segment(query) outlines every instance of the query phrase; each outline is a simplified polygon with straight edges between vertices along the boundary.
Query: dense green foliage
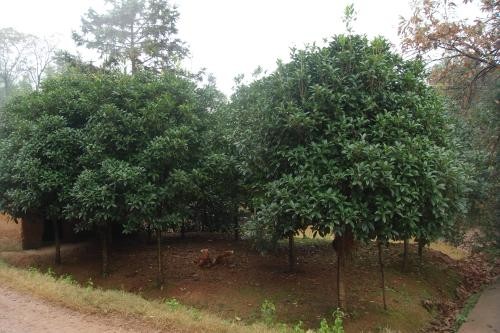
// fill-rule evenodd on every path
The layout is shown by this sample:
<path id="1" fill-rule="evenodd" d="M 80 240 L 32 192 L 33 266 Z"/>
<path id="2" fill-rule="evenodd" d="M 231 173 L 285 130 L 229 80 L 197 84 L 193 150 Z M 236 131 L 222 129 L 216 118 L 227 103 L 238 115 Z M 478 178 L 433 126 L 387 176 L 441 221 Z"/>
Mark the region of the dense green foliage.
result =
<path id="1" fill-rule="evenodd" d="M 457 139 L 457 146 L 460 150 L 462 156 L 471 167 L 472 185 L 468 196 L 469 214 L 455 226 L 454 232 L 449 235 L 449 239 L 457 243 L 463 242 L 466 232 L 472 229 L 480 233 L 479 241 L 473 243 L 475 247 L 488 249 L 499 248 L 500 244 L 500 226 L 497 220 L 499 205 L 498 153 L 499 147 L 499 119 L 498 104 L 500 93 L 500 88 L 497 77 L 494 72 L 477 81 L 472 96 L 466 81 L 462 81 L 463 70 L 446 71 L 446 83 L 439 80 L 443 70 L 442 66 L 435 66 L 431 78 L 438 91 L 448 99 L 448 111 L 455 125 L 455 135 Z M 464 103 L 464 99 L 470 99 L 470 101 Z"/>
<path id="2" fill-rule="evenodd" d="M 480 187 L 481 181 L 471 181 L 468 175 L 470 164 L 477 169 L 483 162 L 476 163 L 471 149 L 465 149 L 455 135 L 466 137 L 465 131 L 450 118 L 443 101 L 427 83 L 423 64 L 416 60 L 403 60 L 383 38 L 368 39 L 359 35 L 337 35 L 322 47 L 314 45 L 292 52 L 290 63 L 279 62 L 276 71 L 237 89 L 230 102 L 211 84 L 203 87 L 193 80 L 195 75 L 180 75 L 171 70 L 174 62 L 186 54 L 181 42 L 175 39 L 177 12 L 163 0 L 108 1 L 114 7 L 103 16 L 91 10 L 83 21 L 82 34 L 74 36 L 78 42 L 98 50 L 105 59 L 104 69 L 85 64 L 78 57 L 60 53 L 61 73 L 45 81 L 38 90 L 9 101 L 0 114 L 0 209 L 16 217 L 38 216 L 56 223 L 74 223 L 77 230 L 92 230 L 99 234 L 102 242 L 103 274 L 108 273 L 108 245 L 112 228 L 127 233 L 155 233 L 158 247 L 158 285 L 162 284 L 162 233 L 174 230 L 232 231 L 238 239 L 243 212 L 252 216 L 244 227 L 249 237 L 274 243 L 288 236 L 290 270 L 294 269 L 294 235 L 310 226 L 315 235 L 335 235 L 333 245 L 337 253 L 338 306 L 345 308 L 345 294 L 342 276 L 347 254 L 355 241 L 377 241 L 383 281 L 382 244 L 392 240 L 417 239 L 421 245 L 448 234 L 453 229 L 456 218 L 466 211 L 469 186 Z M 113 63 L 131 67 L 132 76 L 113 70 Z M 354 13 L 353 7 L 348 7 L 346 14 L 348 27 Z M 332 328 L 324 321 L 324 331 Z"/>
<path id="3" fill-rule="evenodd" d="M 457 157 L 441 102 L 431 89 L 426 86 L 423 68 L 419 62 L 405 61 L 389 50 L 389 45 L 382 39 L 369 40 L 360 36 L 337 36 L 324 49 L 313 46 L 301 51 L 294 51 L 290 64 L 280 64 L 277 71 L 249 86 L 240 88 L 234 99 L 234 112 L 242 115 L 240 146 L 244 147 L 249 178 L 254 177 L 255 191 L 259 196 L 258 223 L 272 223 L 277 234 L 294 232 L 303 227 L 303 219 L 321 234 L 333 233 L 342 234 L 348 229 L 353 231 L 357 239 L 367 240 L 372 238 L 397 239 L 412 237 L 431 239 L 437 237 L 453 223 L 453 214 L 464 209 L 463 195 L 466 183 L 463 168 Z"/>
<path id="4" fill-rule="evenodd" d="M 377 240 L 382 276 L 384 280 L 381 243 L 415 237 L 421 245 L 442 236 L 453 227 L 456 215 L 466 211 L 466 194 L 469 183 L 465 163 L 459 157 L 449 122 L 440 99 L 426 83 L 423 64 L 418 61 L 406 61 L 391 51 L 388 43 L 380 37 L 370 41 L 364 36 L 338 35 L 325 47 L 310 46 L 304 50 L 294 51 L 288 64 L 279 63 L 274 73 L 238 90 L 232 101 L 232 118 L 241 120 L 235 132 L 235 146 L 240 148 L 241 167 L 253 196 L 253 205 L 257 210 L 253 220 L 246 228 L 253 237 L 266 239 L 274 242 L 283 237 L 289 237 L 289 266 L 294 269 L 293 235 L 310 225 L 320 235 L 335 234 L 333 245 L 337 253 L 338 306 L 345 309 L 345 290 L 342 277 L 347 255 L 355 240 Z"/>
<path id="5" fill-rule="evenodd" d="M 2 190 L 0 196 L 1 208 L 17 218 L 27 214 L 39 214 L 48 219 L 62 219 L 63 209 L 66 204 L 72 184 L 79 172 L 78 159 L 81 153 L 81 131 L 88 116 L 88 107 L 80 100 L 82 91 L 88 89 L 88 82 L 63 76 L 60 80 L 50 80 L 45 83 L 44 92 L 32 92 L 14 99 L 1 111 L 0 132 L 1 148 L 0 160 L 2 164 L 0 180 Z"/>
<path id="6" fill-rule="evenodd" d="M 38 215 L 47 220 L 75 220 L 79 230 L 99 230 L 105 235 L 113 224 L 127 231 L 148 228 L 155 230 L 176 227 L 188 214 L 191 203 L 195 201 L 199 192 L 196 188 L 198 182 L 196 169 L 201 156 L 204 127 L 208 116 L 205 90 L 198 88 L 190 81 L 172 74 L 156 75 L 145 73 L 132 76 L 116 73 L 93 73 L 68 72 L 64 75 L 46 81 L 41 92 L 33 92 L 9 103 L 2 113 L 2 144 L 0 184 L 2 188 L 1 209 L 16 217 Z"/>

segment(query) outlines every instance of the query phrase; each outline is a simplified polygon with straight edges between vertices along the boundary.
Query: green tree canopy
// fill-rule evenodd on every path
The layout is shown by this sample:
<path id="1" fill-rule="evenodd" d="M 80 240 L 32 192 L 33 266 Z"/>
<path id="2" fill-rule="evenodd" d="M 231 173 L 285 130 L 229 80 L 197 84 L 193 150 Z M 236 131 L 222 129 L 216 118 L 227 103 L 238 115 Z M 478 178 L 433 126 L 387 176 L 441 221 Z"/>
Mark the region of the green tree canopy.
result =
<path id="1" fill-rule="evenodd" d="M 276 232 L 293 231 L 304 226 L 299 222 L 303 219 L 321 234 L 334 233 L 342 249 L 344 239 L 400 239 L 412 236 L 429 239 L 439 236 L 453 223 L 453 215 L 464 208 L 465 175 L 463 167 L 454 149 L 450 128 L 441 102 L 433 90 L 426 85 L 423 65 L 417 61 L 406 61 L 390 50 L 390 45 L 382 37 L 369 41 L 365 36 L 335 36 L 326 47 L 309 46 L 304 50 L 294 50 L 289 64 L 279 63 L 278 69 L 271 75 L 239 90 L 233 100 L 235 112 L 252 114 L 253 118 L 247 126 L 251 129 L 241 138 L 242 146 L 253 144 L 256 155 L 246 159 L 251 173 L 257 176 L 256 187 L 260 202 L 258 221 L 273 224 Z"/>
<path id="2" fill-rule="evenodd" d="M 202 152 L 200 148 L 206 108 L 200 97 L 202 93 L 193 82 L 168 72 L 160 76 L 145 71 L 132 76 L 117 73 L 83 75 L 90 78 L 91 84 L 84 93 L 90 113 L 83 129 L 83 152 L 79 160 L 84 170 L 77 178 L 71 192 L 71 199 L 67 209 L 69 216 L 79 221 L 80 228 L 96 228 L 100 231 L 103 242 L 103 273 L 107 272 L 107 234 L 112 225 L 120 225 L 126 231 L 147 229 L 157 231 L 160 238 L 160 231 L 179 225 L 188 212 L 192 197 L 196 191 L 196 175 L 193 171 Z"/>
<path id="3" fill-rule="evenodd" d="M 17 218 L 37 216 L 56 223 L 56 242 L 58 242 L 58 224 L 67 220 L 63 211 L 68 202 L 70 191 L 81 167 L 78 161 L 81 154 L 81 131 L 88 115 L 86 107 L 79 98 L 82 96 L 81 89 L 86 86 L 86 81 L 63 76 L 57 79 L 46 81 L 41 92 L 31 92 L 13 99 L 0 112 L 0 166 L 0 209 Z M 56 261 L 59 261 L 59 243 L 56 247 Z"/>

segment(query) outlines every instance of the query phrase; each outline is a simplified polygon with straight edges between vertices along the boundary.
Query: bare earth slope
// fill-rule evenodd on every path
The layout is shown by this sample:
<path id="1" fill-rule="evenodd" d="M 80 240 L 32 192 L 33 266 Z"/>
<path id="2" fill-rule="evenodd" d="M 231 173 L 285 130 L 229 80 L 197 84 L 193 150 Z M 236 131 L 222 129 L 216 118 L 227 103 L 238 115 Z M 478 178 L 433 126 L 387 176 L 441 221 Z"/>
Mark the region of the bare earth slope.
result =
<path id="1" fill-rule="evenodd" d="M 76 312 L 17 292 L 0 286 L 0 333 L 50 333 L 54 332 L 77 333 L 103 333 L 118 332 L 122 333 L 139 332 L 151 332 L 151 327 L 142 327 L 136 324 L 132 324 L 127 320 L 115 317 L 105 317 L 94 315 L 89 315 Z"/>

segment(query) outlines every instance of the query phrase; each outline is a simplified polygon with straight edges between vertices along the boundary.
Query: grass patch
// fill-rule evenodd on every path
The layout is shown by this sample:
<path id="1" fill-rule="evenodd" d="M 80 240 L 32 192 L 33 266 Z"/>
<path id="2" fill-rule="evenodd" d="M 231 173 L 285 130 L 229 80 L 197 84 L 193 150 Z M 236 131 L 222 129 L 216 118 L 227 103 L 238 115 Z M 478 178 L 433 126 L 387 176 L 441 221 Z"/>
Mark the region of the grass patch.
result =
<path id="1" fill-rule="evenodd" d="M 470 254 L 469 252 L 465 250 L 452 245 L 446 242 L 442 241 L 435 241 L 430 244 L 430 248 L 437 251 L 441 252 L 447 255 L 451 258 L 455 260 L 461 260 L 469 256 Z"/>
<path id="2" fill-rule="evenodd" d="M 90 283 L 85 287 L 79 286 L 71 276 L 57 277 L 52 274 L 44 274 L 35 269 L 24 270 L 12 267 L 0 261 L 0 281 L 2 285 L 54 302 L 63 304 L 72 309 L 83 312 L 104 314 L 113 313 L 126 317 L 137 318 L 157 328 L 183 332 L 247 332 L 251 333 L 258 332 L 274 332 L 263 324 L 243 325 L 227 321 L 216 316 L 181 304 L 173 300 L 168 300 L 164 302 L 146 300 L 140 296 L 122 291 L 95 289 Z"/>

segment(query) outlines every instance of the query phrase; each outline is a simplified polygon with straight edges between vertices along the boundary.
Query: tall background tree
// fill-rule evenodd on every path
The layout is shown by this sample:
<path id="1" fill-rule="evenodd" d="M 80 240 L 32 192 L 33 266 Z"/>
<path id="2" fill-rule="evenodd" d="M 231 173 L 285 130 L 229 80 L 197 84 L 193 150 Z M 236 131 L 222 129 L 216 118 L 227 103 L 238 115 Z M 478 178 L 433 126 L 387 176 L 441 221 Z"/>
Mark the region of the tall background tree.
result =
<path id="1" fill-rule="evenodd" d="M 430 74 L 429 81 L 441 94 L 447 98 L 448 110 L 454 120 L 456 135 L 461 139 L 457 143 L 465 157 L 473 167 L 474 185 L 469 195 L 471 207 L 469 216 L 458 225 L 451 239 L 459 241 L 468 229 L 480 229 L 486 242 L 476 242 L 476 245 L 489 247 L 492 243 L 500 247 L 500 226 L 496 222 L 500 205 L 498 192 L 500 187 L 498 178 L 499 120 L 498 106 L 500 102 L 499 70 L 500 26 L 500 2 L 487 0 L 465 1 L 440 1 L 415 1 L 413 15 L 401 21 L 400 34 L 404 51 L 409 55 L 419 55 L 429 63 Z M 463 13 L 479 13 L 474 19 L 466 19 Z"/>
<path id="2" fill-rule="evenodd" d="M 73 38 L 77 44 L 97 51 L 104 62 L 104 66 L 121 65 L 135 74 L 139 68 L 152 69 L 158 71 L 175 67 L 184 56 L 188 55 L 188 50 L 183 42 L 176 37 L 177 31 L 176 25 L 179 15 L 177 9 L 166 0 L 105 0 L 109 8 L 106 12 L 101 14 L 91 8 L 82 19 L 81 32 L 73 32 Z"/>
<path id="3" fill-rule="evenodd" d="M 39 90 L 42 82 L 50 72 L 53 72 L 55 68 L 52 66 L 55 60 L 55 56 L 57 51 L 57 41 L 53 38 L 45 37 L 41 38 L 33 36 L 28 40 L 27 61 L 25 68 L 25 72 L 34 90 Z"/>
<path id="4" fill-rule="evenodd" d="M 466 79 L 469 86 L 469 93 L 464 95 L 463 102 L 468 103 L 472 94 L 477 81 L 492 72 L 498 74 L 500 40 L 498 36 L 500 32 L 500 18 L 498 14 L 500 10 L 500 2 L 493 0 L 465 0 L 458 2 L 443 0 L 426 1 L 414 2 L 412 16 L 406 19 L 402 17 L 399 29 L 403 50 L 408 53 L 427 58 L 432 61 L 442 61 L 441 76 L 445 80 L 447 71 L 452 71 L 459 66 L 463 72 L 462 80 Z M 474 12 L 480 10 L 481 15 L 473 19 L 463 17 L 464 12 Z"/>
<path id="5" fill-rule="evenodd" d="M 0 104 L 5 103 L 10 96 L 33 89 L 38 90 L 42 81 L 53 68 L 51 66 L 54 60 L 57 43 L 54 38 L 40 37 L 19 32 L 12 28 L 4 28 L 0 30 Z"/>
<path id="6" fill-rule="evenodd" d="M 0 29 L 0 81 L 0 102 L 6 100 L 12 93 L 23 72 L 26 65 L 26 58 L 28 51 L 30 36 L 19 32 L 11 28 Z"/>

